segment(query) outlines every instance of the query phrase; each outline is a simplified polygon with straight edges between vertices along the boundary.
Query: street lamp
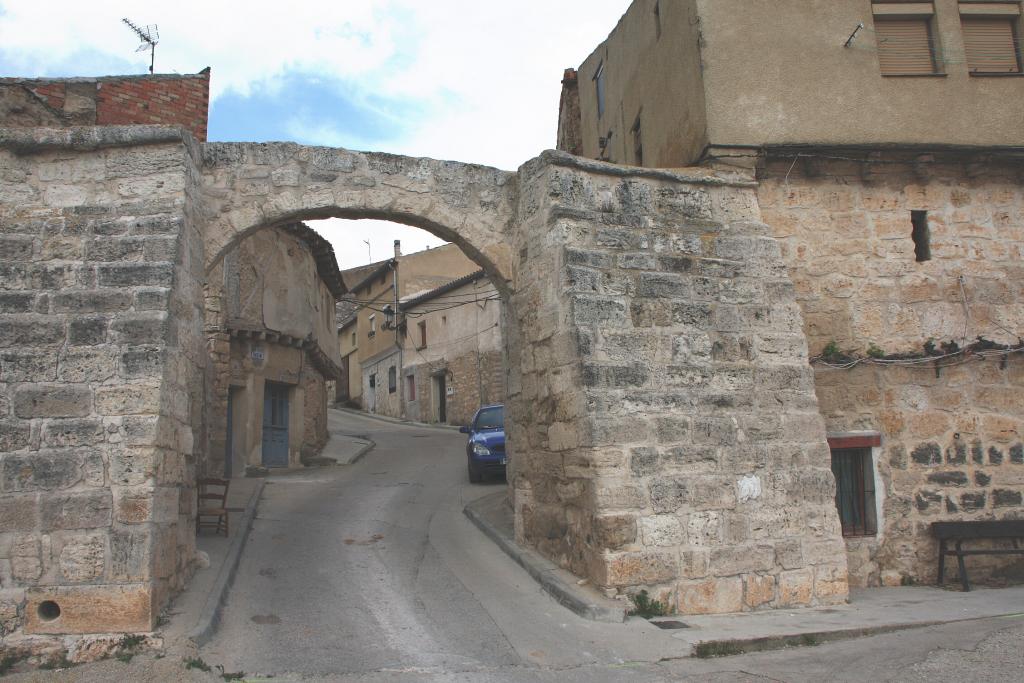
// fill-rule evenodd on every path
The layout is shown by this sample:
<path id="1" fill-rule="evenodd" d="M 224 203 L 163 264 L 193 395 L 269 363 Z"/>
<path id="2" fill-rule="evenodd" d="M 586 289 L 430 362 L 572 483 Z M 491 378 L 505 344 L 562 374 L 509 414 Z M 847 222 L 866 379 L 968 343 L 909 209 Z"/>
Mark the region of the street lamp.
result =
<path id="1" fill-rule="evenodd" d="M 395 311 L 391 304 L 386 304 L 382 311 L 385 317 L 383 325 L 384 329 L 395 329 Z"/>

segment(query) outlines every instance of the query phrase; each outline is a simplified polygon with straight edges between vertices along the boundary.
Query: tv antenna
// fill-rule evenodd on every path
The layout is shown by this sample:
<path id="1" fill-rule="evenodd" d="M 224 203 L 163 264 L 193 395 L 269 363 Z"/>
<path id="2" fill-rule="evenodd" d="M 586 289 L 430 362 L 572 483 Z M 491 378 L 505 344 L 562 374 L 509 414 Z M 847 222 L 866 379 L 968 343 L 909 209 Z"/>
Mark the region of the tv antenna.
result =
<path id="1" fill-rule="evenodd" d="M 141 52 L 149 48 L 151 55 L 151 63 L 149 69 L 150 74 L 154 74 L 155 48 L 159 40 L 158 25 L 148 25 L 144 28 L 138 26 L 132 22 L 127 18 L 123 18 L 122 22 L 128 26 L 139 38 L 142 42 L 135 52 Z"/>

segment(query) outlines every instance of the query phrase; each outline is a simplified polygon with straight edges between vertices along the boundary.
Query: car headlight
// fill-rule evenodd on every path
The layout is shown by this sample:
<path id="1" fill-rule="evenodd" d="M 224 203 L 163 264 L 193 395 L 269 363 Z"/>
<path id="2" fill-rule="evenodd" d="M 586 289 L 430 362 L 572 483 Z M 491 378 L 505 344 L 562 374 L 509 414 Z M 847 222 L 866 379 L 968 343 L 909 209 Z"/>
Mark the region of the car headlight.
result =
<path id="1" fill-rule="evenodd" d="M 487 456 L 491 455 L 491 451 L 482 443 L 474 443 L 472 447 L 473 453 L 478 456 Z"/>

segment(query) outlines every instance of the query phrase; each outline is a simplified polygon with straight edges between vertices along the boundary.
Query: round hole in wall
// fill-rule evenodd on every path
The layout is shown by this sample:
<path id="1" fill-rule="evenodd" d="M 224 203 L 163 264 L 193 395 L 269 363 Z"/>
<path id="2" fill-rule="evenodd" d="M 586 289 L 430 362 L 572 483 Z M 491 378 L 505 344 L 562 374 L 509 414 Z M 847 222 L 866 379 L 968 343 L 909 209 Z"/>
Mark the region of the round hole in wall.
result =
<path id="1" fill-rule="evenodd" d="M 43 621 L 49 622 L 59 618 L 61 614 L 61 607 L 54 601 L 48 600 L 40 603 L 37 609 L 38 617 Z"/>

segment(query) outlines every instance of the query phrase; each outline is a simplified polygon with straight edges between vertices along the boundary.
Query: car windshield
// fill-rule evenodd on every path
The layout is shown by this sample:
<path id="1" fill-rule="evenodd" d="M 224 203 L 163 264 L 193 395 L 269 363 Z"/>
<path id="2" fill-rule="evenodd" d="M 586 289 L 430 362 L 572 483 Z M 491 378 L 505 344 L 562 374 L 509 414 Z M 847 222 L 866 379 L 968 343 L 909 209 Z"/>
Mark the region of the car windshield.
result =
<path id="1" fill-rule="evenodd" d="M 478 415 L 475 424 L 475 430 L 485 429 L 503 428 L 503 407 L 496 407 L 483 409 Z"/>

